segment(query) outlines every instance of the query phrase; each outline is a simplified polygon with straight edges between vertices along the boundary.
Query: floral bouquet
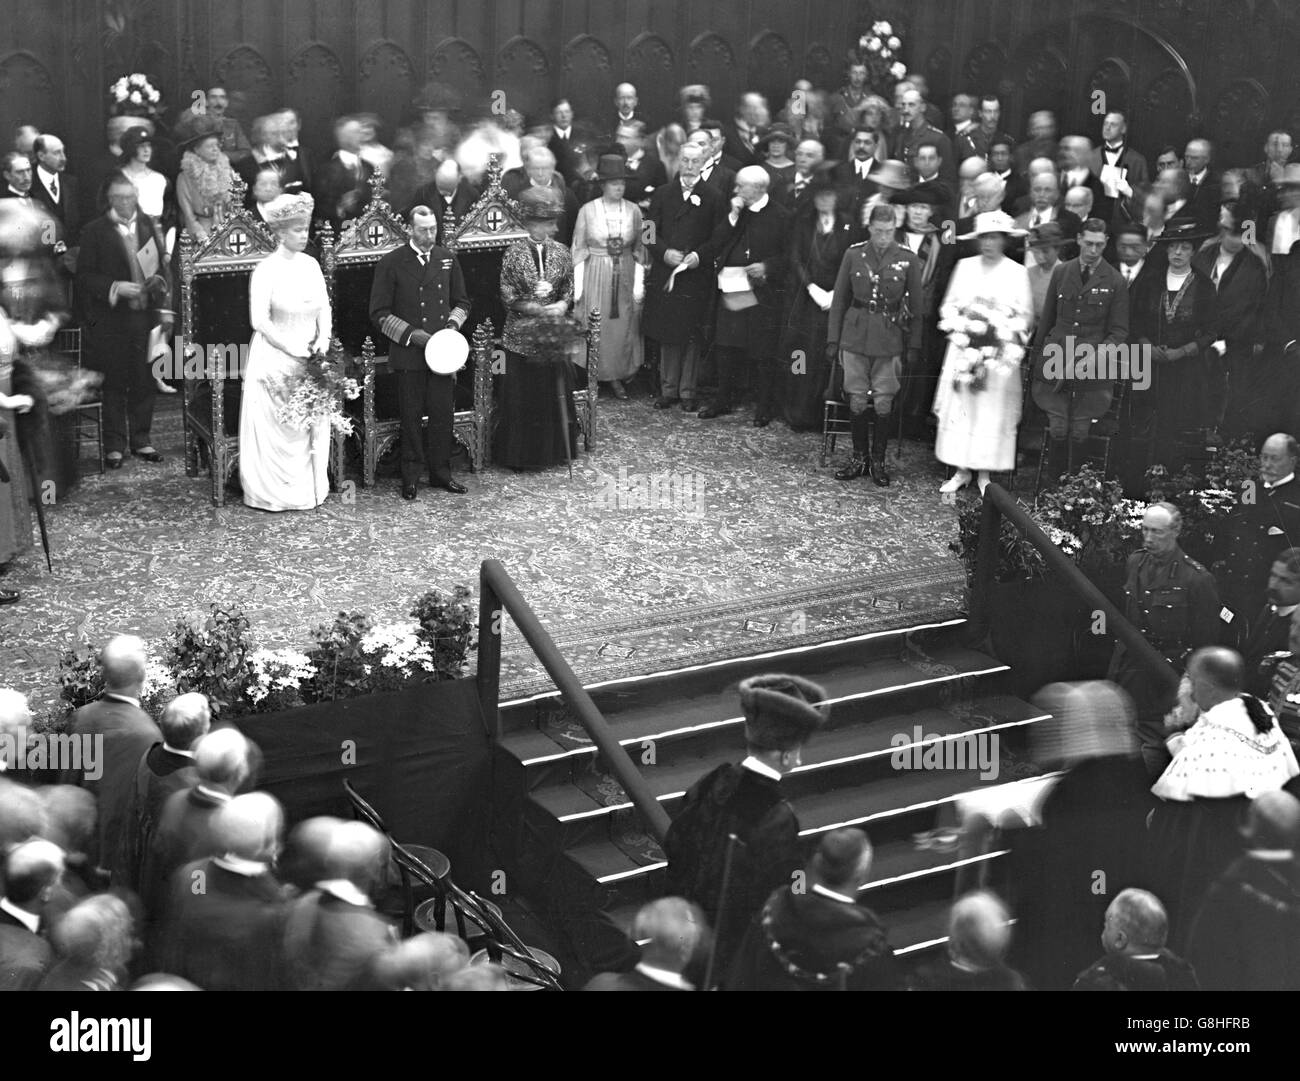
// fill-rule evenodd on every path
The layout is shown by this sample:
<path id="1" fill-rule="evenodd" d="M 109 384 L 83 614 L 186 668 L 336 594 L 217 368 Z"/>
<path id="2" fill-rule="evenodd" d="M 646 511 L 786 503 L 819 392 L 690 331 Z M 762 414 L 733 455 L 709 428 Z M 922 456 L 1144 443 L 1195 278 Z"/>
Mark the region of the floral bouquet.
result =
<path id="1" fill-rule="evenodd" d="M 1090 465 L 1083 465 L 1077 474 L 1067 476 L 1058 488 L 1040 492 L 1032 515 L 1058 546 L 1078 564 L 1102 569 L 1121 566 L 1133 549 L 1134 542 L 1140 537 L 1141 522 L 1146 505 L 1143 501 L 1125 499 L 1120 481 L 1108 478 Z M 1073 540 L 1062 543 L 1055 533 L 1059 533 Z"/>
<path id="2" fill-rule="evenodd" d="M 544 362 L 549 362 L 568 353 L 571 348 L 586 332 L 580 320 L 568 315 L 537 315 L 520 320 L 516 325 L 516 331 L 524 346 L 522 354 L 529 359 Z"/>
<path id="3" fill-rule="evenodd" d="M 907 74 L 907 67 L 897 58 L 902 46 L 900 38 L 894 34 L 891 24 L 886 21 L 875 21 L 870 31 L 859 39 L 856 60 L 867 65 L 872 88 L 878 92 L 892 90 L 894 84 L 902 80 Z"/>
<path id="4" fill-rule="evenodd" d="M 988 298 L 977 298 L 965 305 L 944 305 L 940 313 L 939 329 L 948 334 L 950 343 L 958 349 L 958 363 L 953 374 L 953 389 L 975 392 L 984 390 L 993 371 L 1011 372 L 1017 370 L 1025 354 L 1024 343 L 1028 328 L 1025 320 L 1010 305 Z"/>
<path id="5" fill-rule="evenodd" d="M 249 658 L 248 681 L 244 688 L 244 694 L 254 712 L 273 712 L 289 709 L 303 704 L 302 686 L 316 676 L 316 669 L 306 654 L 291 648 L 273 649 L 256 649 Z"/>
<path id="6" fill-rule="evenodd" d="M 134 73 L 120 78 L 110 86 L 109 91 L 112 109 L 115 115 L 147 117 L 155 120 L 161 113 L 160 94 L 150 83 L 144 74 Z"/>
<path id="7" fill-rule="evenodd" d="M 308 431 L 321 421 L 328 420 L 332 430 L 343 435 L 351 435 L 353 431 L 353 419 L 344 411 L 343 400 L 357 399 L 361 388 L 355 379 L 342 375 L 338 366 L 325 354 L 316 351 L 303 364 L 298 374 L 283 381 L 284 400 L 276 410 L 277 419 L 288 426 L 301 431 Z"/>

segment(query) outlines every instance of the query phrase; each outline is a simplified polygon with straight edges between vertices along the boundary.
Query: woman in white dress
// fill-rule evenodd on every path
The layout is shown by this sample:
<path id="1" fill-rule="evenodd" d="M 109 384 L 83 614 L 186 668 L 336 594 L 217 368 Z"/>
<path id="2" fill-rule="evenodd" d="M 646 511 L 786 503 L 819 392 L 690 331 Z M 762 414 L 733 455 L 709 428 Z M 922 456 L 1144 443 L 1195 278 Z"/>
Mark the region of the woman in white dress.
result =
<path id="1" fill-rule="evenodd" d="M 331 315 L 324 277 L 316 260 L 304 254 L 314 202 L 309 195 L 283 195 L 266 206 L 267 219 L 279 238 L 279 248 L 256 267 L 250 278 L 250 322 L 254 332 L 244 378 L 240 420 L 240 477 L 247 506 L 270 511 L 311 509 L 321 504 L 329 492 L 327 471 L 330 447 L 329 420 L 322 420 L 303 431 L 282 422 L 277 413 L 288 397 L 287 382 L 292 380 L 310 355 L 328 350 L 331 332 Z"/>
<path id="2" fill-rule="evenodd" d="M 978 472 L 981 494 L 989 482 L 991 472 L 1010 471 L 1015 464 L 1016 432 L 1022 410 L 1022 386 L 1020 365 L 990 365 L 986 386 L 978 390 L 954 387 L 955 376 L 964 367 L 961 349 L 950 340 L 945 357 L 933 409 L 938 421 L 935 457 L 958 470 L 940 489 L 949 494 L 970 483 L 973 472 Z M 977 300 L 988 300 L 1011 308 L 1025 330 L 1032 319 L 1031 287 L 1025 267 L 1004 256 L 1007 237 L 1025 235 L 1004 212 L 996 211 L 977 214 L 974 231 L 958 239 L 978 239 L 981 254 L 960 260 L 955 267 L 940 313 L 952 313 Z"/>

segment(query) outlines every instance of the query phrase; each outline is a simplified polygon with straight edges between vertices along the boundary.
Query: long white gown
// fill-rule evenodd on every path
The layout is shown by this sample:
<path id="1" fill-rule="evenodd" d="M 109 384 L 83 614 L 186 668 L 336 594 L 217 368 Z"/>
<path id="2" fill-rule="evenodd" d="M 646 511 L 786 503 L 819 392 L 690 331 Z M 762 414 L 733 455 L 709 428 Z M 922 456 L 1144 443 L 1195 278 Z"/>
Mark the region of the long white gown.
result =
<path id="1" fill-rule="evenodd" d="M 987 385 L 979 391 L 953 389 L 953 374 L 960 362 L 954 346 L 949 342 L 937 388 L 933 410 L 938 420 L 935 454 L 945 464 L 973 471 L 1007 471 L 1014 468 L 1017 428 L 1022 412 L 1022 383 L 1020 370 L 991 369 Z M 962 306 L 982 297 L 1012 306 L 1029 327 L 1032 321 L 1032 300 L 1029 280 L 1025 267 L 1004 256 L 993 268 L 986 267 L 982 256 L 972 256 L 957 262 L 943 304 Z"/>
<path id="2" fill-rule="evenodd" d="M 321 421 L 305 432 L 281 423 L 275 409 L 286 397 L 282 382 L 296 372 L 313 342 L 328 344 L 331 332 L 331 314 L 325 282 L 317 261 L 304 253 L 291 253 L 282 248 L 255 267 L 250 280 L 250 322 L 254 331 L 245 372 L 240 418 L 240 477 L 247 506 L 272 511 L 311 509 L 321 504 L 328 494 L 329 421 Z"/>

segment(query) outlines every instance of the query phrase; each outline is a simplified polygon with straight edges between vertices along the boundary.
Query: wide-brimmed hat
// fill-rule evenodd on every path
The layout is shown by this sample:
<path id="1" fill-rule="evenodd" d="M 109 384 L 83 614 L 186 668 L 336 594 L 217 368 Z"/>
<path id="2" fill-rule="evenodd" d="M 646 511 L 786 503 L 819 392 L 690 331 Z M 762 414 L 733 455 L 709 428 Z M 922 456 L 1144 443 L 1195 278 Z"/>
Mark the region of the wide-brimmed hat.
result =
<path id="1" fill-rule="evenodd" d="M 626 157 L 615 153 L 602 153 L 598 159 L 596 173 L 594 180 L 598 183 L 617 181 L 626 181 L 632 179 L 632 175 L 628 172 Z"/>
<path id="2" fill-rule="evenodd" d="M 529 187 L 522 192 L 518 199 L 521 209 L 521 215 L 524 221 L 556 220 L 564 215 L 564 207 L 562 199 L 554 189 L 548 188 Z"/>
<path id="3" fill-rule="evenodd" d="M 914 204 L 925 204 L 933 207 L 943 205 L 944 201 L 942 194 L 931 185 L 922 185 L 899 193 L 893 200 L 894 205 L 904 206 Z"/>
<path id="4" fill-rule="evenodd" d="M 1152 243 L 1162 242 L 1166 243 L 1187 242 L 1196 245 L 1217 234 L 1209 230 L 1204 229 L 1194 218 L 1176 218 L 1166 223 L 1161 233 L 1151 239 Z"/>
<path id="5" fill-rule="evenodd" d="M 761 150 L 766 149 L 773 139 L 784 139 L 789 147 L 793 147 L 797 141 L 796 134 L 791 126 L 783 122 L 776 122 L 766 131 L 758 141 L 757 148 Z"/>
<path id="6" fill-rule="evenodd" d="M 869 175 L 868 179 L 879 187 L 889 188 L 894 191 L 904 191 L 910 189 L 910 179 L 906 165 L 900 161 L 893 158 L 881 163 L 876 172 Z"/>
<path id="7" fill-rule="evenodd" d="M 681 88 L 679 92 L 679 98 L 682 105 L 691 104 L 702 104 L 707 107 L 711 104 L 711 95 L 708 87 L 702 84 L 692 84 Z"/>
<path id="8" fill-rule="evenodd" d="M 983 235 L 998 233 L 1018 237 L 1026 235 L 1026 230 L 1016 227 L 1014 219 L 1001 210 L 980 213 L 976 215 L 972 231 L 957 238 L 962 240 L 975 239 Z"/>
<path id="9" fill-rule="evenodd" d="M 1053 246 L 1062 246 L 1065 242 L 1065 233 L 1059 222 L 1051 221 L 1034 226 L 1029 232 L 1029 238 L 1026 243 L 1027 247 L 1035 249 Z"/>
<path id="10" fill-rule="evenodd" d="M 205 139 L 211 137 L 222 138 L 223 126 L 221 120 L 211 115 L 188 113 L 175 127 L 174 133 L 178 141 L 178 148 L 182 150 L 192 150 Z"/>

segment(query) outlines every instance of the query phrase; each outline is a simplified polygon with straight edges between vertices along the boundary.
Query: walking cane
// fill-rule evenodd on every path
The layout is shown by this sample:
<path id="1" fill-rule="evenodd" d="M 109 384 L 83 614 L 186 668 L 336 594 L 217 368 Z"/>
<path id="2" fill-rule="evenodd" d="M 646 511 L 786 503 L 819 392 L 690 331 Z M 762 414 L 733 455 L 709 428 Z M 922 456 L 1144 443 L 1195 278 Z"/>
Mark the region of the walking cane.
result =
<path id="1" fill-rule="evenodd" d="M 704 990 L 713 990 L 714 974 L 717 957 L 718 943 L 721 937 L 731 883 L 735 850 L 738 845 L 743 847 L 743 842 L 733 833 L 729 833 L 724 860 L 724 872 L 720 891 L 717 917 L 715 923 L 714 934 L 705 975 Z"/>

